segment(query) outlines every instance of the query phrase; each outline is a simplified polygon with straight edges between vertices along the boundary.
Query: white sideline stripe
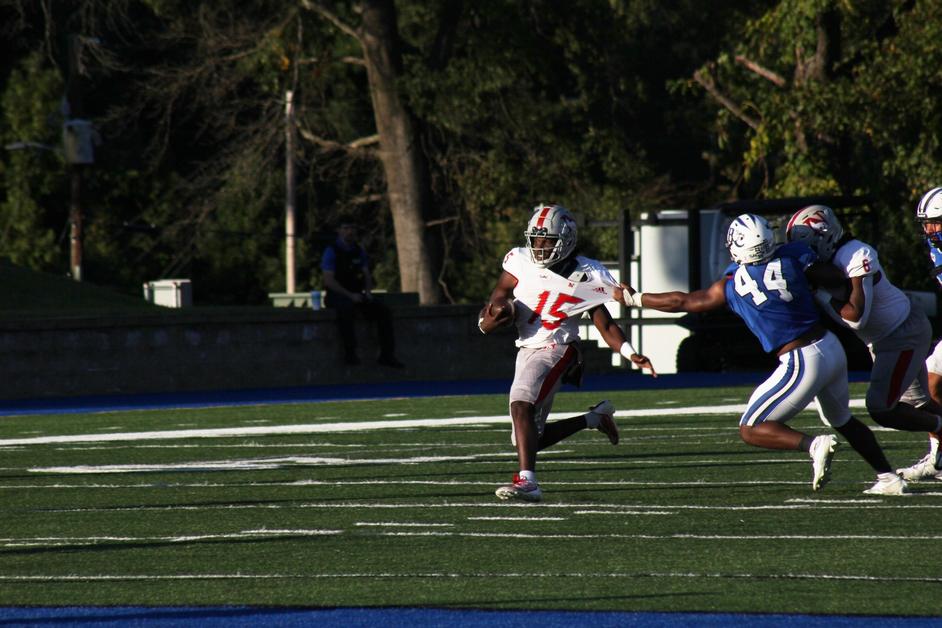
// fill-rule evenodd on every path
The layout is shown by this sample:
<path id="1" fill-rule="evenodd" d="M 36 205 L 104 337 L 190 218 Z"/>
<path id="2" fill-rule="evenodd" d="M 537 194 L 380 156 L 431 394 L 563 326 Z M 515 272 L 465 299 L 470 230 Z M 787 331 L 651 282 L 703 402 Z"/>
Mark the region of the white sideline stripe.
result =
<path id="1" fill-rule="evenodd" d="M 476 461 L 485 458 L 507 458 L 513 456 L 512 452 L 480 454 L 467 456 L 422 456 L 406 458 L 374 458 L 355 459 L 306 456 L 295 456 L 279 458 L 238 460 L 183 462 L 166 464 L 82 465 L 70 467 L 41 467 L 27 468 L 29 472 L 40 473 L 102 474 L 109 473 L 158 472 L 181 470 L 270 470 L 299 465 L 314 466 L 377 465 L 422 464 L 426 463 Z"/>
<path id="2" fill-rule="evenodd" d="M 768 511 L 783 510 L 859 510 L 863 509 L 880 510 L 924 509 L 933 510 L 942 509 L 942 503 L 903 503 L 892 497 L 886 503 L 882 497 L 874 497 L 867 506 L 856 503 L 820 505 L 816 503 L 780 505 L 741 506 L 660 505 L 615 505 L 592 503 L 563 503 L 553 504 L 544 502 L 538 505 L 511 502 L 447 503 L 434 504 L 425 502 L 403 503 L 340 502 L 322 503 L 302 503 L 294 505 L 270 504 L 227 504 L 215 505 L 129 506 L 74 508 L 47 508 L 42 512 L 55 513 L 166 511 L 238 510 L 264 509 L 271 510 L 356 508 L 383 509 L 450 508 L 524 508 L 533 510 L 540 509 L 610 509 L 611 513 L 657 510 L 665 511 L 676 510 Z"/>
<path id="3" fill-rule="evenodd" d="M 454 523 L 427 523 L 405 522 L 355 522 L 354 526 L 396 527 L 453 527 Z"/>
<path id="4" fill-rule="evenodd" d="M 509 517 L 511 516 L 503 517 L 495 516 L 487 517 L 481 516 L 483 517 L 467 517 L 467 520 L 474 521 L 523 521 L 527 522 L 538 521 L 565 521 L 569 519 L 566 517 Z"/>
<path id="5" fill-rule="evenodd" d="M 39 444 L 87 442 L 103 442 L 200 438 L 217 438 L 285 434 L 331 433 L 383 429 L 396 429 L 426 427 L 462 426 L 479 424 L 510 423 L 507 415 L 383 421 L 370 421 L 291 425 L 150 431 L 125 433 L 95 434 L 79 434 L 10 439 L 0 439 L 0 447 Z M 745 403 L 732 405 L 638 409 L 616 411 L 615 417 L 639 417 L 714 414 L 741 414 L 746 408 Z M 571 412 L 551 413 L 550 420 L 572 416 Z M 851 400 L 851 407 L 862 407 L 863 400 Z"/>
<path id="6" fill-rule="evenodd" d="M 332 458 L 308 456 L 297 456 L 278 458 L 184 462 L 161 464 L 88 465 L 54 467 L 33 467 L 26 470 L 32 473 L 74 474 L 78 475 L 189 471 L 223 471 L 272 470 L 297 466 L 399 465 L 450 462 L 479 462 L 485 459 L 497 459 L 501 461 L 515 457 L 512 452 L 460 456 L 425 456 L 405 458 Z M 567 465 L 589 466 L 596 465 L 612 466 L 613 461 L 607 459 L 599 460 L 556 460 L 549 457 L 540 462 L 542 466 Z M 740 460 L 737 462 L 753 464 L 807 464 L 807 460 L 781 458 L 775 459 Z M 721 462 L 718 458 L 717 459 L 686 460 L 673 466 L 678 467 L 699 466 Z M 663 460 L 630 460 L 627 465 L 663 465 Z M 776 482 L 773 484 L 805 484 L 801 482 Z M 431 484 L 448 484 L 448 481 L 436 481 Z M 567 453 L 563 450 L 556 450 L 554 454 Z M 718 485 L 730 484 L 725 482 Z"/>
<path id="7" fill-rule="evenodd" d="M 573 514 L 615 515 L 672 515 L 677 514 L 676 512 L 664 511 L 649 511 L 627 510 L 610 511 L 590 510 L 576 510 Z"/>
<path id="8" fill-rule="evenodd" d="M 0 485 L 4 490 L 69 489 L 92 489 L 191 488 L 271 487 L 339 486 L 338 481 L 301 480 L 286 482 L 238 482 L 226 483 L 206 482 L 184 483 L 177 482 L 169 483 L 158 482 L 115 484 L 90 483 L 86 484 L 34 484 Z M 568 481 L 552 481 L 552 486 L 620 486 L 643 487 L 654 486 L 679 487 L 787 486 L 808 484 L 807 481 L 764 480 L 744 481 L 704 481 L 692 480 L 675 482 L 657 481 L 593 481 L 584 482 Z M 342 485 L 363 486 L 373 485 L 388 486 L 411 485 L 484 486 L 497 486 L 492 481 L 446 480 L 343 480 Z M 858 500 L 833 500 L 833 503 L 873 503 L 869 498 Z M 828 500 L 795 500 L 786 501 L 817 503 L 829 503 Z"/>
<path id="9" fill-rule="evenodd" d="M 134 574 L 88 574 L 22 575 L 0 575 L 0 581 L 17 582 L 145 581 L 202 580 L 276 580 L 287 579 L 302 580 L 364 578 L 389 579 L 427 578 L 483 578 L 492 579 L 541 578 L 610 578 L 614 579 L 651 578 L 691 578 L 773 580 L 825 580 L 848 581 L 942 583 L 942 577 L 894 576 L 869 576 L 842 574 L 789 573 L 771 574 L 687 572 L 649 572 L 597 573 L 575 572 L 536 573 L 414 572 L 410 573 L 356 572 L 357 573 L 277 574 L 264 573 L 260 574 L 232 573 L 228 574 L 184 574 L 162 575 Z"/>
<path id="10" fill-rule="evenodd" d="M 142 537 L 120 536 L 57 537 L 0 538 L 0 547 L 53 547 L 67 545 L 92 545 L 117 542 L 126 543 L 183 543 L 210 540 L 217 540 L 278 538 L 287 536 L 298 537 L 330 536 L 343 534 L 343 530 L 318 529 L 300 529 L 296 530 L 286 529 L 261 529 L 257 530 L 247 530 L 236 533 L 222 534 L 185 535 L 165 536 L 146 536 Z"/>
<path id="11" fill-rule="evenodd" d="M 937 535 L 915 535 L 909 536 L 887 535 L 717 535 L 679 534 L 659 535 L 637 534 L 571 534 L 462 532 L 442 532 L 428 531 L 426 532 L 380 532 L 380 536 L 439 537 L 507 538 L 582 540 L 609 539 L 636 540 L 692 540 L 753 541 L 786 540 L 819 541 L 854 540 L 909 541 L 931 541 L 939 539 Z"/>

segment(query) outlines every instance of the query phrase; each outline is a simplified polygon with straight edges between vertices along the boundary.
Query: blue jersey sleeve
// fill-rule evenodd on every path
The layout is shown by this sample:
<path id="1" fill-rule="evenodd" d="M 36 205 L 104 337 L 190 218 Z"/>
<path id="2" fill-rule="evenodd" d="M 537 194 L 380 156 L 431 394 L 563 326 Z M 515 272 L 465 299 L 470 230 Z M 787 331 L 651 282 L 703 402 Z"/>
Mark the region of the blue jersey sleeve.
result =
<path id="1" fill-rule="evenodd" d="M 322 255 L 321 264 L 321 270 L 333 272 L 336 270 L 336 253 L 334 248 L 332 245 L 326 247 Z"/>
<path id="2" fill-rule="evenodd" d="M 928 247 L 930 259 L 933 265 L 933 273 L 937 281 L 942 285 L 942 239 L 937 235 L 934 236 L 936 237 L 930 236 L 925 239 Z"/>

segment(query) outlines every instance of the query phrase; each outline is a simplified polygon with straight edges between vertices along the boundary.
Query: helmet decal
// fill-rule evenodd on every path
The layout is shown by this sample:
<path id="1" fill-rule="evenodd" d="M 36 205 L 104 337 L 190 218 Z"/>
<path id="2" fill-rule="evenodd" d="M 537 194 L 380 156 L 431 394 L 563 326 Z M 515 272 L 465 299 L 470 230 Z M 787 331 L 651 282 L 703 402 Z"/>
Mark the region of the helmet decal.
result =
<path id="1" fill-rule="evenodd" d="M 928 191 L 920 200 L 917 206 L 916 217 L 919 222 L 942 222 L 942 187 L 937 187 Z"/>
<path id="2" fill-rule="evenodd" d="M 733 261 L 739 264 L 754 264 L 764 261 L 770 257 L 775 250 L 774 233 L 766 219 L 754 214 L 742 214 L 733 220 L 728 229 L 726 237 L 726 246 Z"/>
<path id="3" fill-rule="evenodd" d="M 533 263 L 542 269 L 570 256 L 575 249 L 577 238 L 577 228 L 576 221 L 564 206 L 553 204 L 540 204 L 535 207 L 524 235 Z M 538 238 L 542 239 L 540 248 L 536 246 Z"/>
<path id="4" fill-rule="evenodd" d="M 795 213 L 788 222 L 786 229 L 786 237 L 788 241 L 803 241 L 814 250 L 822 260 L 827 261 L 831 259 L 844 232 L 843 228 L 835 213 L 830 207 L 823 205 L 811 205 Z"/>

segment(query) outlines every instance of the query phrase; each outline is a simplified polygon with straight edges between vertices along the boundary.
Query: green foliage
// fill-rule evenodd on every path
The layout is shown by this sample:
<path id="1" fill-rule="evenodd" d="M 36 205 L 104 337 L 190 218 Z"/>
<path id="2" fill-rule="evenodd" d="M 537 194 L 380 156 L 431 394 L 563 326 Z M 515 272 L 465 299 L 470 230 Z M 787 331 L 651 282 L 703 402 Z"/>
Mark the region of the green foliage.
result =
<path id="1" fill-rule="evenodd" d="M 942 103 L 935 93 L 940 77 L 940 52 L 934 43 L 942 33 L 942 8 L 937 3 L 887 2 L 840 2 L 825 0 L 783 0 L 743 26 L 743 35 L 727 54 L 718 55 L 711 67 L 722 90 L 758 123 L 753 130 L 724 108 L 715 119 L 725 139 L 722 148 L 730 160 L 739 149 L 741 175 L 758 194 L 769 197 L 816 194 L 871 195 L 871 219 L 881 226 L 874 234 L 884 262 L 888 261 L 894 279 L 906 287 L 927 289 L 923 256 L 912 253 L 919 247 L 912 218 L 915 203 L 924 191 L 942 181 L 938 128 L 942 115 Z M 741 60 L 745 58 L 780 76 L 784 82 L 779 86 L 745 67 Z M 820 41 L 831 44 L 815 58 Z"/>
<path id="2" fill-rule="evenodd" d="M 942 6 L 926 2 L 852 2 L 848 0 L 720 0 L 716 2 L 631 0 L 520 3 L 510 0 L 457 3 L 396 1 L 404 67 L 399 87 L 416 121 L 429 170 L 430 228 L 442 241 L 440 278 L 450 300 L 473 303 L 487 296 L 504 252 L 516 245 L 533 204 L 560 201 L 592 222 L 615 220 L 620 212 L 700 206 L 731 199 L 813 194 L 870 195 L 882 258 L 892 266 L 893 278 L 908 287 L 929 287 L 911 218 L 912 206 L 926 189 L 942 182 L 942 103 L 935 93 L 942 82 Z M 267 292 L 284 290 L 284 94 L 294 90 L 300 136 L 296 152 L 299 290 L 319 286 L 318 258 L 339 214 L 359 217 L 380 288 L 398 289 L 396 240 L 377 151 L 372 103 L 358 40 L 318 13 L 292 0 L 259 0 L 198 3 L 171 0 L 99 0 L 59 5 L 49 15 L 30 3 L 19 3 L 0 62 L 0 138 L 58 145 L 61 120 L 57 114 L 69 73 L 64 42 L 70 33 L 100 38 L 82 57 L 85 108 L 104 139 L 84 179 L 86 277 L 137 295 L 141 282 L 170 276 L 190 277 L 200 303 L 265 303 Z M 31 268 L 64 273 L 68 263 L 66 166 L 50 151 L 3 151 L 0 162 L 0 252 Z M 604 260 L 618 257 L 616 230 L 589 227 L 581 231 L 581 250 Z M 693 76 L 698 68 L 738 110 L 719 104 Z M 337 19 L 356 29 L 360 17 L 347 2 L 335 4 Z M 820 41 L 833 44 L 816 57 Z"/>
<path id="3" fill-rule="evenodd" d="M 63 226 L 67 200 L 62 194 L 68 184 L 66 166 L 51 148 L 59 144 L 53 106 L 63 87 L 56 74 L 43 66 L 42 57 L 36 52 L 22 60 L 9 77 L 0 96 L 0 142 L 5 146 L 20 144 L 22 148 L 0 152 L 0 252 L 15 263 L 39 270 L 58 270 L 64 273 L 67 269 L 65 250 L 56 239 Z M 25 143 L 51 147 L 45 149 L 21 145 Z"/>

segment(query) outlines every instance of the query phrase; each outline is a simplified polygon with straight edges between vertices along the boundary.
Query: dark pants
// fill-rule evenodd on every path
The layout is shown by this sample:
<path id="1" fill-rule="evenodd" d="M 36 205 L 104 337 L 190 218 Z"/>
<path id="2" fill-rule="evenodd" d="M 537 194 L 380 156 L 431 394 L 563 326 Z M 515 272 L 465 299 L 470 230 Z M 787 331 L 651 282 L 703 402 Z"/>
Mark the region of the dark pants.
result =
<path id="1" fill-rule="evenodd" d="M 357 362 L 357 345 L 355 323 L 357 316 L 361 316 L 365 319 L 375 323 L 378 339 L 380 360 L 393 360 L 395 353 L 395 345 L 391 313 L 388 307 L 381 303 L 370 300 L 358 304 L 343 296 L 328 292 L 325 299 L 325 307 L 337 311 L 338 326 L 347 362 Z"/>

